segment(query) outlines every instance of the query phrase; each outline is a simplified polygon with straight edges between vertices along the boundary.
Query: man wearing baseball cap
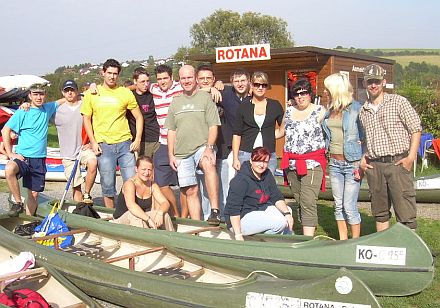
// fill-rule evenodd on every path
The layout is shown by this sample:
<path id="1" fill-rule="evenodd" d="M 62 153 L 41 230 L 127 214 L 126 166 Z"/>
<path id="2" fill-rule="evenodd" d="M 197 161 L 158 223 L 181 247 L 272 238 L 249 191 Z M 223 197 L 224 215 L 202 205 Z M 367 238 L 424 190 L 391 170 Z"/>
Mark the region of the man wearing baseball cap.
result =
<path id="1" fill-rule="evenodd" d="M 31 215 L 35 214 L 38 204 L 38 194 L 44 190 L 45 184 L 47 144 L 48 122 L 57 109 L 65 100 L 60 100 L 56 102 L 44 103 L 46 95 L 45 89 L 38 85 L 30 88 L 29 98 L 30 100 L 30 107 L 28 111 L 21 109 L 17 110 L 5 125 L 1 132 L 7 154 L 10 160 L 5 167 L 5 176 L 13 198 L 11 208 L 9 212 L 9 216 L 16 216 L 24 210 L 24 206 L 21 201 L 21 197 L 18 179 L 23 177 L 23 187 L 28 188 L 28 199 L 26 209 L 26 214 Z M 14 153 L 12 149 L 10 134 L 11 131 L 16 132 L 19 137 L 17 146 Z"/>
<path id="2" fill-rule="evenodd" d="M 83 145 L 82 135 L 83 125 L 83 118 L 80 111 L 81 103 L 77 82 L 71 80 L 67 80 L 63 83 L 62 90 L 62 94 L 66 101 L 64 105 L 60 106 L 54 116 L 54 122 L 57 129 L 60 151 L 65 172 L 66 179 L 70 178 L 76 159 L 79 159 L 80 166 L 86 167 L 87 173 L 85 180 L 81 175 L 79 166 L 76 168 L 72 182 L 73 192 L 73 199 L 79 202 L 83 201 L 88 203 L 92 203 L 92 199 L 90 195 L 90 191 L 93 186 L 97 173 L 97 159 L 89 143 Z M 85 182 L 85 191 L 82 195 L 81 184 Z"/>
<path id="3" fill-rule="evenodd" d="M 380 66 L 376 64 L 369 64 L 364 71 L 364 85 L 367 90 L 368 98 L 360 112 L 359 117 L 365 131 L 366 152 L 361 161 L 361 167 L 367 178 L 371 196 L 371 209 L 376 221 L 376 231 L 382 231 L 388 228 L 391 215 L 390 210 L 392 201 L 397 221 L 412 229 L 416 229 L 417 225 L 416 218 L 416 205 L 412 171 L 413 163 L 416 158 L 422 129 L 419 116 L 406 98 L 396 94 L 389 94 L 384 91 L 386 83 L 385 75 L 386 71 Z"/>

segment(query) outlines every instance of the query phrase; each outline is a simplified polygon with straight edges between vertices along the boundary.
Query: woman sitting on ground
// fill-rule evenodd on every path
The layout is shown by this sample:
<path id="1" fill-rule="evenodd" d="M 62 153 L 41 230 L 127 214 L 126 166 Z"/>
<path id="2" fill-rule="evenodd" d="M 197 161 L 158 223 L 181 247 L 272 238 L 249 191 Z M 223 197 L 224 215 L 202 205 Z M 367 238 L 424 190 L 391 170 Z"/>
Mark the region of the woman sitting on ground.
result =
<path id="1" fill-rule="evenodd" d="M 225 218 L 228 228 L 234 232 L 236 240 L 243 240 L 243 235 L 250 235 L 263 232 L 270 234 L 291 234 L 294 221 L 290 209 L 286 204 L 283 196 L 277 187 L 273 174 L 268 170 L 268 166 L 271 155 L 270 151 L 264 147 L 257 147 L 252 151 L 250 160 L 244 162 L 237 174 L 231 181 L 225 209 Z"/>
<path id="2" fill-rule="evenodd" d="M 170 217 L 167 213 L 170 205 L 157 184 L 153 182 L 153 162 L 150 157 L 140 156 L 136 162 L 136 175 L 124 183 L 121 192 L 118 197 L 118 201 L 114 215 L 114 222 L 117 223 L 130 225 L 139 227 L 157 229 L 165 229 L 171 231 L 175 231 Z"/>

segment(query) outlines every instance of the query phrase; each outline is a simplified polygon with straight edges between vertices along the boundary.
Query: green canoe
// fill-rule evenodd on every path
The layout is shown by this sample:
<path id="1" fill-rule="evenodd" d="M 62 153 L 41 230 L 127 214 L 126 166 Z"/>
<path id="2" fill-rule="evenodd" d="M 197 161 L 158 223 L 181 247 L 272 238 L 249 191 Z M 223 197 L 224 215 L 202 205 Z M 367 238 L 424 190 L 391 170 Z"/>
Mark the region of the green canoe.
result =
<path id="1" fill-rule="evenodd" d="M 37 292 L 53 307 L 88 307 L 92 308 L 101 306 L 63 276 L 53 267 L 43 261 L 38 261 L 37 266 L 22 271 L 0 275 L 0 281 L 3 289 L 3 282 L 7 286 L 8 290 L 29 289 Z M 11 262 L 10 259 L 17 256 L 20 251 L 13 249 L 8 249 L 4 246 L 0 246 L 0 262 Z M 18 279 L 9 284 L 4 281 L 9 281 L 14 279 Z"/>
<path id="2" fill-rule="evenodd" d="M 440 175 L 436 175 L 421 177 L 416 178 L 414 182 L 414 186 L 416 190 L 416 201 L 423 203 L 440 203 Z M 283 186 L 283 178 L 279 176 L 275 176 L 278 187 L 282 193 L 286 198 L 294 198 L 294 195 L 289 186 Z M 370 201 L 370 196 L 368 184 L 365 178 L 361 184 L 358 201 Z M 331 179 L 327 178 L 326 185 L 326 192 L 320 192 L 319 197 L 320 199 L 329 200 L 333 200 L 330 180 Z"/>
<path id="3" fill-rule="evenodd" d="M 384 231 L 345 241 L 332 241 L 316 239 L 294 243 L 279 241 L 272 242 L 268 237 L 263 241 L 238 241 L 215 238 L 216 231 L 206 230 L 208 237 L 204 237 L 202 232 L 191 232 L 202 236 L 159 230 L 144 229 L 123 225 L 117 225 L 109 222 L 81 216 L 62 211 L 62 216 L 73 228 L 88 228 L 137 243 L 144 243 L 167 247 L 171 251 L 179 256 L 208 266 L 226 270 L 233 273 L 239 272 L 245 275 L 257 270 L 267 271 L 281 278 L 290 279 L 312 279 L 324 277 L 336 273 L 342 265 L 351 271 L 367 284 L 374 294 L 389 296 L 403 296 L 417 293 L 428 287 L 434 277 L 434 267 L 432 254 L 422 239 L 414 232 L 399 223 Z M 50 208 L 47 204 L 39 204 L 39 214 Z M 280 235 L 272 238 L 279 239 Z"/>
<path id="4" fill-rule="evenodd" d="M 72 214 L 65 217 L 71 228 L 81 221 L 87 229 L 73 231 L 75 239 L 75 245 L 64 250 L 57 250 L 43 246 L 28 238 L 18 236 L 10 232 L 17 224 L 34 219 L 24 215 L 18 218 L 8 218 L 0 219 L 0 240 L 6 248 L 12 251 L 30 251 L 39 259 L 55 268 L 79 288 L 91 296 L 126 307 L 264 307 L 298 306 L 303 307 L 352 307 L 357 308 L 380 307 L 375 297 L 364 283 L 346 269 L 339 269 L 327 275 L 307 280 L 295 281 L 260 275 L 256 272 L 250 273 L 247 277 L 216 270 L 202 263 L 191 263 L 185 259 L 177 256 L 163 245 L 158 246 L 138 240 L 146 235 L 137 228 L 128 229 L 124 227 L 93 219 L 78 219 Z M 156 231 L 158 236 L 172 239 L 177 233 Z M 126 236 L 131 233 L 138 233 L 137 237 Z"/>

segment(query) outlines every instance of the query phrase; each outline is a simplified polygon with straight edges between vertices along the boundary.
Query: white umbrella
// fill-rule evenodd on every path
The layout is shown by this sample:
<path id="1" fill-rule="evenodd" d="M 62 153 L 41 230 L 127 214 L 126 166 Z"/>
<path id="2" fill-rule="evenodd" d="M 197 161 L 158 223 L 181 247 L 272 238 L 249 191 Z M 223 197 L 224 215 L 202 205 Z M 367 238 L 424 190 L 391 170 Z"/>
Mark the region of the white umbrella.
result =
<path id="1" fill-rule="evenodd" d="M 6 76 L 0 77 L 0 87 L 7 89 L 5 90 L 7 91 L 14 88 L 24 88 L 26 89 L 33 85 L 37 84 L 41 85 L 45 85 L 49 84 L 49 81 L 45 79 L 38 76 L 32 75 L 14 75 L 12 76 Z"/>

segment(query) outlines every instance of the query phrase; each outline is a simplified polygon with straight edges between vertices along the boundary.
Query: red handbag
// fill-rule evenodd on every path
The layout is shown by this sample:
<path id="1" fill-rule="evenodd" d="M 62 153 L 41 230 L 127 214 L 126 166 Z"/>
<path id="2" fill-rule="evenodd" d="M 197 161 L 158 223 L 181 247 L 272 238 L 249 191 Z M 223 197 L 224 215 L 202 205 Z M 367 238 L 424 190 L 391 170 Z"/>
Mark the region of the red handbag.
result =
<path id="1" fill-rule="evenodd" d="M 9 290 L 6 288 L 3 293 L 0 294 L 0 304 L 2 304 L 10 307 L 25 308 L 49 308 L 50 306 L 46 300 L 37 292 L 30 289 Z"/>

